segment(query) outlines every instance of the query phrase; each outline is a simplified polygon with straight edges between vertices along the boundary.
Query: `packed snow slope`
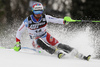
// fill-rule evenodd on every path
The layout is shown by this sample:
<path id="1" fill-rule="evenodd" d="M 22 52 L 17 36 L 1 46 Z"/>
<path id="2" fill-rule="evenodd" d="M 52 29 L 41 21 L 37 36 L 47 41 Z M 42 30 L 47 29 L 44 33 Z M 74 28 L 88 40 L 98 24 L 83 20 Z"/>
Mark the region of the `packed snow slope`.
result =
<path id="1" fill-rule="evenodd" d="M 75 58 L 66 56 L 61 59 L 59 59 L 55 56 L 57 55 L 51 55 L 47 54 L 45 55 L 41 53 L 41 54 L 36 53 L 33 51 L 27 51 L 23 50 L 18 52 L 13 51 L 15 50 L 9 49 L 0 49 L 0 67 L 100 67 L 100 60 L 92 59 L 89 61 L 82 60 Z"/>
<path id="2" fill-rule="evenodd" d="M 98 51 L 96 45 L 99 45 L 100 43 L 100 37 L 96 36 L 94 36 L 94 34 L 90 26 L 81 27 L 73 25 L 66 25 L 68 26 L 61 25 L 57 25 L 51 24 L 47 26 L 47 32 L 48 32 L 54 37 L 62 43 L 70 46 L 75 48 L 76 49 L 81 53 L 87 56 L 88 54 L 92 55 L 92 57 L 93 58 L 89 60 L 91 61 L 87 61 L 76 58 L 71 56 L 67 54 L 64 58 L 60 59 L 57 58 L 57 55 L 51 55 L 45 52 L 43 53 L 37 53 L 33 51 L 29 50 L 24 50 L 22 49 L 21 51 L 17 52 L 13 51 L 15 50 L 9 49 L 0 49 L 0 66 L 3 67 L 100 67 L 100 59 L 93 59 L 94 58 L 95 58 L 96 54 L 97 54 L 96 51 Z M 16 33 L 17 29 L 17 28 L 14 27 L 13 29 L 9 27 L 8 31 L 4 31 L 4 33 L 1 32 L 0 37 L 0 46 L 3 47 L 13 47 L 16 42 L 15 41 L 16 36 L 15 38 Z M 30 47 L 32 48 L 31 43 L 31 41 L 27 32 L 27 29 L 23 34 L 21 41 L 21 46 Z"/>

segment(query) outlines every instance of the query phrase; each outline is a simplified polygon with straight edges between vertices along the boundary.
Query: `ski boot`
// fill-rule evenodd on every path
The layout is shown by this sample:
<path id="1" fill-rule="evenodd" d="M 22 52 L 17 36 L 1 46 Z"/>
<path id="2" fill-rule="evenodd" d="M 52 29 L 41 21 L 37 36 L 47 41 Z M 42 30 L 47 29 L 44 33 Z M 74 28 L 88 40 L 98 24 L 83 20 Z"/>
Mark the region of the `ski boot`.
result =
<path id="1" fill-rule="evenodd" d="M 65 57 L 65 54 L 61 52 L 60 53 L 59 51 L 58 56 L 59 59 L 63 57 L 64 55 Z"/>
<path id="2" fill-rule="evenodd" d="M 90 57 L 92 56 L 90 55 L 86 56 L 88 57 L 84 56 L 83 59 L 89 61 Z"/>

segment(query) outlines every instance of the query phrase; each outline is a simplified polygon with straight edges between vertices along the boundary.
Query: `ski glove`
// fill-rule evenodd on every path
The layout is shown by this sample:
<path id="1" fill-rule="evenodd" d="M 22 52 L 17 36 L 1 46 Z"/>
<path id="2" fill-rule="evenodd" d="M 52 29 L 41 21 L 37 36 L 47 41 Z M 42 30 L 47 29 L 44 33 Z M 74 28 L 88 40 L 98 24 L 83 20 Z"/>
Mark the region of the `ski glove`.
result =
<path id="1" fill-rule="evenodd" d="M 21 43 L 20 42 L 16 42 L 16 43 L 13 49 L 18 52 L 21 48 Z"/>
<path id="2" fill-rule="evenodd" d="M 66 15 L 64 18 L 64 23 L 67 24 L 69 23 L 67 22 L 68 20 Z"/>

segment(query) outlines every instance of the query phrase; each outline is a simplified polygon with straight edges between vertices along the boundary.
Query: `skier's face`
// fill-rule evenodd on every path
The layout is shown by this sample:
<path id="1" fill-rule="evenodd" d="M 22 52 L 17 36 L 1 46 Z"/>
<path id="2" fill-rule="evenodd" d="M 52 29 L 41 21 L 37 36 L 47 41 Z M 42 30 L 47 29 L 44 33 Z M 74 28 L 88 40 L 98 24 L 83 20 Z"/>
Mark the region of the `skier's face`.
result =
<path id="1" fill-rule="evenodd" d="M 41 14 L 34 14 L 37 19 L 41 17 L 43 15 Z"/>

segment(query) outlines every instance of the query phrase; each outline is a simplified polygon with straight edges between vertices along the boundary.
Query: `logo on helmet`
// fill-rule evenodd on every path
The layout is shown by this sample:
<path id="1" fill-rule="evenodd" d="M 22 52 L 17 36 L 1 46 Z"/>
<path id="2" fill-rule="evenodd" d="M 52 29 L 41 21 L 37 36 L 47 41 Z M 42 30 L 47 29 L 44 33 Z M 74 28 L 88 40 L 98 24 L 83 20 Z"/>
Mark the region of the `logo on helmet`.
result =
<path id="1" fill-rule="evenodd" d="M 42 4 L 37 2 L 38 3 L 34 3 L 32 7 L 32 11 L 37 10 L 43 10 L 43 5 Z"/>

